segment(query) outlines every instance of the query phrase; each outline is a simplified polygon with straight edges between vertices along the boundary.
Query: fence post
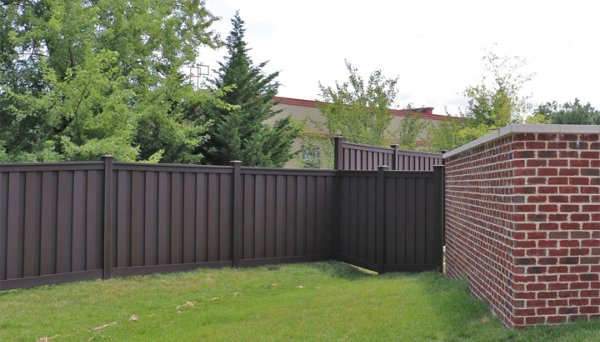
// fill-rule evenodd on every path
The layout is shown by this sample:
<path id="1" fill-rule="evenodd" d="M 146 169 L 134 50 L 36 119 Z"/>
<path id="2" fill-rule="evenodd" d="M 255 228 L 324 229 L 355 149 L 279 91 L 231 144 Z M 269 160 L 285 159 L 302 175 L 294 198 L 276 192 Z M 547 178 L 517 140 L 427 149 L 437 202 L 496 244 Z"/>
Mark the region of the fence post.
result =
<path id="1" fill-rule="evenodd" d="M 103 155 L 102 159 L 104 163 L 104 217 L 103 234 L 104 238 L 103 245 L 103 278 L 108 279 L 112 277 L 112 252 L 113 248 L 112 243 L 112 230 L 113 224 L 112 220 L 113 214 L 112 216 L 113 184 L 113 156 L 109 155 Z"/>
<path id="2" fill-rule="evenodd" d="M 335 136 L 334 139 L 334 169 L 336 170 L 340 170 L 344 168 L 343 161 L 343 146 L 344 140 L 342 136 Z"/>
<path id="3" fill-rule="evenodd" d="M 384 225 L 385 219 L 385 171 L 387 171 L 389 167 L 385 165 L 378 166 L 378 171 L 376 185 L 376 257 L 376 261 L 379 273 L 383 273 L 385 269 L 385 229 Z"/>
<path id="4" fill-rule="evenodd" d="M 394 144 L 390 145 L 393 150 L 393 154 L 392 161 L 391 170 L 393 170 L 397 171 L 398 169 L 398 144 Z"/>
<path id="5" fill-rule="evenodd" d="M 434 214 L 434 221 L 439 228 L 439 234 L 435 234 L 434 244 L 436 247 L 436 254 L 434 255 L 437 263 L 438 272 L 443 272 L 443 247 L 445 243 L 445 186 L 444 165 L 434 165 L 435 185 L 435 194 L 436 202 Z"/>
<path id="6" fill-rule="evenodd" d="M 231 162 L 233 169 L 233 192 L 232 197 L 233 203 L 232 216 L 233 214 L 232 227 L 232 266 L 237 267 L 243 253 L 243 230 L 242 223 L 243 219 L 242 194 L 241 161 L 236 160 Z"/>

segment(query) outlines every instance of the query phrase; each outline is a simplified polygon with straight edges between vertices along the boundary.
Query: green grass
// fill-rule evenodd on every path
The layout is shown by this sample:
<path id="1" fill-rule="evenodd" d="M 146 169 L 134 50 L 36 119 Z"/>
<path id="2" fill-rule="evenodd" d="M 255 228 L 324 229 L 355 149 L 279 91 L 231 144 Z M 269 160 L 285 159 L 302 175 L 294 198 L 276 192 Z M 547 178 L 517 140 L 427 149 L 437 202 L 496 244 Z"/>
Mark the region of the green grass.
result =
<path id="1" fill-rule="evenodd" d="M 499 341 L 504 340 L 527 341 L 545 340 L 568 341 L 581 340 L 594 341 L 600 339 L 600 322 L 583 322 L 557 327 L 545 327 L 513 332 L 503 327 L 499 320 L 490 314 L 485 304 L 470 297 L 464 282 L 450 280 L 436 273 L 375 275 L 343 263 L 325 262 L 242 269 L 199 270 L 186 273 L 123 278 L 106 281 L 93 281 L 4 292 L 0 293 L 0 341 L 32 341 L 41 337 L 52 337 L 51 341 L 125 340 L 130 341 L 198 341 L 298 340 L 323 341 L 345 340 L 360 341 L 412 341 L 416 340 L 453 341 L 471 340 L 482 341 Z M 138 321 L 128 321 L 132 315 L 138 316 Z M 93 330 L 111 322 L 108 327 Z"/>

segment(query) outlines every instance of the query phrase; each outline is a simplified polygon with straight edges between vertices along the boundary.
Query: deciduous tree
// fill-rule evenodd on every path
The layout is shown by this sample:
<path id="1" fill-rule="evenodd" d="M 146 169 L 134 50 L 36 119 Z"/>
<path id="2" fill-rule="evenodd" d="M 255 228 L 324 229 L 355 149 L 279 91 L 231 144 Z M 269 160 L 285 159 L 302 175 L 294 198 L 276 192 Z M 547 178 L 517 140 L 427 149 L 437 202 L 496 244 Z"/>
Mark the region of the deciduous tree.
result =
<path id="1" fill-rule="evenodd" d="M 200 45 L 217 46 L 217 35 L 209 28 L 216 18 L 207 11 L 202 0 L 167 0 L 163 1 L 139 0 L 124 1 L 118 0 L 27 0 L 4 2 L 0 6 L 0 52 L 0 140 L 6 155 L 12 160 L 97 159 L 101 154 L 110 153 L 122 160 L 198 161 L 201 157 L 192 153 L 205 138 L 207 128 L 204 121 L 185 120 L 184 109 L 194 96 L 194 91 L 182 81 L 181 66 L 195 61 L 197 49 Z"/>

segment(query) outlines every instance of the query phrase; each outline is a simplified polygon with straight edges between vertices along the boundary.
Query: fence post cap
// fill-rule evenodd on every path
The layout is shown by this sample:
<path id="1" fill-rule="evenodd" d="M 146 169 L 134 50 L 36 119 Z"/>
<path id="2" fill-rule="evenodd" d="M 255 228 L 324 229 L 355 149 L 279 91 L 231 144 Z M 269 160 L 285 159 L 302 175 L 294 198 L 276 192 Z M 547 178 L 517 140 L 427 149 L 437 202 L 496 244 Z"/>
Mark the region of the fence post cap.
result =
<path id="1" fill-rule="evenodd" d="M 239 160 L 233 160 L 231 161 L 230 162 L 230 163 L 235 164 L 239 164 L 243 163 Z"/>
<path id="2" fill-rule="evenodd" d="M 391 144 L 390 147 L 393 148 L 397 148 L 400 146 L 397 144 Z"/>
<path id="3" fill-rule="evenodd" d="M 114 159 L 113 155 L 108 154 L 104 154 L 100 157 L 103 159 Z"/>
<path id="4" fill-rule="evenodd" d="M 383 171 L 388 170 L 389 168 L 389 166 L 387 165 L 379 165 L 378 168 L 378 170 Z"/>

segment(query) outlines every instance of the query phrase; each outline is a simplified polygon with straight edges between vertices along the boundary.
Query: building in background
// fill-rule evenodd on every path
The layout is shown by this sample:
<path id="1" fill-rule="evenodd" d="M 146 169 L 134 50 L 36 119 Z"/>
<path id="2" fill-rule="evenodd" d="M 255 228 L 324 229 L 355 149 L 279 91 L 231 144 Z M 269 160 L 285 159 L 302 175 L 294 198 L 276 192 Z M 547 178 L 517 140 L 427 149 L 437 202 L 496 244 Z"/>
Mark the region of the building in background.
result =
<path id="1" fill-rule="evenodd" d="M 317 106 L 317 101 L 284 97 L 273 97 L 276 102 L 275 109 L 282 111 L 268 121 L 273 122 L 278 119 L 289 115 L 295 120 L 306 122 L 306 132 L 303 134 L 312 138 L 325 140 L 329 138 L 328 133 L 324 128 L 325 119 Z M 294 144 L 294 148 L 298 151 L 297 157 L 286 164 L 286 167 L 303 167 L 310 163 L 311 160 L 322 159 L 327 159 L 327 156 L 322 155 L 327 152 L 314 144 L 305 144 L 301 139 Z M 433 113 L 433 107 L 424 107 L 422 108 L 400 109 L 389 109 L 392 116 L 392 121 L 389 128 L 390 133 L 394 132 L 398 127 L 403 118 L 408 114 L 420 113 L 422 118 L 429 121 L 434 125 L 448 116 Z M 423 145 L 427 138 L 426 133 L 423 133 L 417 142 L 418 145 Z M 311 165 L 314 167 L 323 167 L 323 165 Z"/>

